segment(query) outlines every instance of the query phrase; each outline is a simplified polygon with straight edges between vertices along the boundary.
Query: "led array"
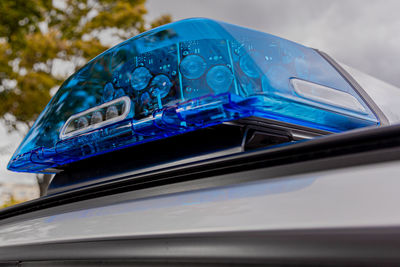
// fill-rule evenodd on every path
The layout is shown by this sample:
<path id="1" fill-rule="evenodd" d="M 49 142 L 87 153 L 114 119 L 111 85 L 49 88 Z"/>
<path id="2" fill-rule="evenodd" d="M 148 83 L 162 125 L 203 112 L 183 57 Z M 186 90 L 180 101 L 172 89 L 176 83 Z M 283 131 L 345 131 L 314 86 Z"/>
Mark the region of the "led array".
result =
<path id="1" fill-rule="evenodd" d="M 60 139 L 64 139 L 70 137 L 98 128 L 114 123 L 121 120 L 125 119 L 129 112 L 130 108 L 130 100 L 128 96 L 124 96 L 119 98 L 105 103 L 99 106 L 95 107 L 74 115 L 70 117 L 66 123 L 60 134 Z M 105 95 L 107 95 L 107 90 L 105 90 Z"/>

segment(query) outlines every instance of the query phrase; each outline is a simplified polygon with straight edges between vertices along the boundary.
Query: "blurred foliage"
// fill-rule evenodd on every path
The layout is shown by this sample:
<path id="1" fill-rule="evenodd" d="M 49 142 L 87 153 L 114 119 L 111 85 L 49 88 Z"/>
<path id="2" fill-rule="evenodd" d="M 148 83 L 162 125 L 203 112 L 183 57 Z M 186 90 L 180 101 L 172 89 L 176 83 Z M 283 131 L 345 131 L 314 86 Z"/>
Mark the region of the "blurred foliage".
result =
<path id="1" fill-rule="evenodd" d="M 2 205 L 1 204 L 0 209 L 9 207 L 23 202 L 25 201 L 17 201 L 12 195 L 9 200 Z"/>
<path id="2" fill-rule="evenodd" d="M 72 65 L 73 71 L 81 67 L 89 60 L 108 48 L 107 46 L 101 43 L 99 37 L 101 33 L 108 31 L 107 36 L 126 39 L 154 27 L 170 22 L 172 18 L 168 15 L 164 15 L 154 21 L 146 22 L 144 16 L 146 15 L 145 0 L 53 0 L 0 0 L 0 118 L 9 126 L 9 130 L 16 130 L 19 122 L 31 126 L 50 99 L 51 93 L 56 91 L 66 77 L 56 69 Z M 45 194 L 51 175 L 45 174 L 36 176 L 41 195 Z"/>
<path id="3" fill-rule="evenodd" d="M 100 42 L 99 35 L 107 29 L 110 35 L 125 39 L 152 28 L 172 21 L 169 15 L 164 15 L 154 21 L 146 22 L 144 17 L 147 12 L 145 5 L 145 0 L 123 0 L 119 1 L 105 0 L 58 0 L 58 4 L 50 0 L 0 0 L 0 118 L 4 120 L 11 129 L 16 129 L 17 122 L 22 122 L 30 126 L 51 98 L 51 92 L 56 90 L 66 77 L 55 70 L 57 66 L 71 64 L 75 70 L 109 47 Z"/>

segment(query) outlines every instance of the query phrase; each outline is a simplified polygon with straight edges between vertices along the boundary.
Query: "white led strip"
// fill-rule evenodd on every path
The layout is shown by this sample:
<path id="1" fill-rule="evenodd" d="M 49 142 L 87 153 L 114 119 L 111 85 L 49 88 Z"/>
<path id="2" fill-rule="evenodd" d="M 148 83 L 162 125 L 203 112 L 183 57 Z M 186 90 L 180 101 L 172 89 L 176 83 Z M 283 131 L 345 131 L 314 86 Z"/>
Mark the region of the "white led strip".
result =
<path id="1" fill-rule="evenodd" d="M 68 138 L 103 127 L 125 119 L 129 113 L 131 104 L 131 100 L 127 95 L 122 97 L 118 98 L 100 105 L 89 109 L 79 113 L 72 115 L 66 122 L 61 130 L 60 135 L 59 134 L 61 140 Z M 71 122 L 78 118 L 94 112 L 101 109 L 104 109 L 115 104 L 119 103 L 124 101 L 124 109 L 121 115 L 98 123 L 93 124 L 83 128 L 67 133 L 65 133 L 67 129 Z"/>

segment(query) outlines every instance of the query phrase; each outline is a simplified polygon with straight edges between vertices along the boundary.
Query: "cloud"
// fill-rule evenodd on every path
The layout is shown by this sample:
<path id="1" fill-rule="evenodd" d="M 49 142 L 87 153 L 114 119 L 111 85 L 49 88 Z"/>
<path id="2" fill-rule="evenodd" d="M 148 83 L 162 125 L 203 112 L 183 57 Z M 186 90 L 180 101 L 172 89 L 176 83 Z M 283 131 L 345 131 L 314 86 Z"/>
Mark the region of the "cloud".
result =
<path id="1" fill-rule="evenodd" d="M 163 13 L 170 13 L 175 20 L 191 17 L 207 17 L 264 31 L 327 52 L 333 57 L 344 63 L 392 84 L 400 86 L 400 18 L 397 13 L 400 8 L 400 1 L 394 0 L 379 1 L 375 0 L 355 0 L 349 1 L 341 0 L 337 1 L 327 0 L 250 0 L 246 1 L 238 0 L 167 0 L 148 0 L 149 19 L 155 18 Z"/>

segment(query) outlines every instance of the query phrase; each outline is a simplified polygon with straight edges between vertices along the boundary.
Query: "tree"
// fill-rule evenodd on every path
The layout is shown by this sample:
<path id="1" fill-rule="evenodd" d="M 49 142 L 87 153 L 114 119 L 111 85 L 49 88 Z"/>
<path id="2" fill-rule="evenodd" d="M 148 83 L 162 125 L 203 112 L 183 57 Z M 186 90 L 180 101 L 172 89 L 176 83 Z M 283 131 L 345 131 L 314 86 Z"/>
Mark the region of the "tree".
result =
<path id="1" fill-rule="evenodd" d="M 28 129 L 33 123 L 67 75 L 58 71 L 56 67 L 61 64 L 70 66 L 70 72 L 79 68 L 89 60 L 108 48 L 107 44 L 100 42 L 101 33 L 107 32 L 107 36 L 123 40 L 154 27 L 170 22 L 170 15 L 164 15 L 154 21 L 146 23 L 145 18 L 147 11 L 145 7 L 145 0 L 59 0 L 58 2 L 50 0 L 1 0 L 0 5 L 0 119 L 9 127 L 10 131 L 23 129 L 22 125 L 26 125 Z M 44 194 L 51 177 L 47 175 L 38 175 L 37 179 L 42 196 Z"/>

